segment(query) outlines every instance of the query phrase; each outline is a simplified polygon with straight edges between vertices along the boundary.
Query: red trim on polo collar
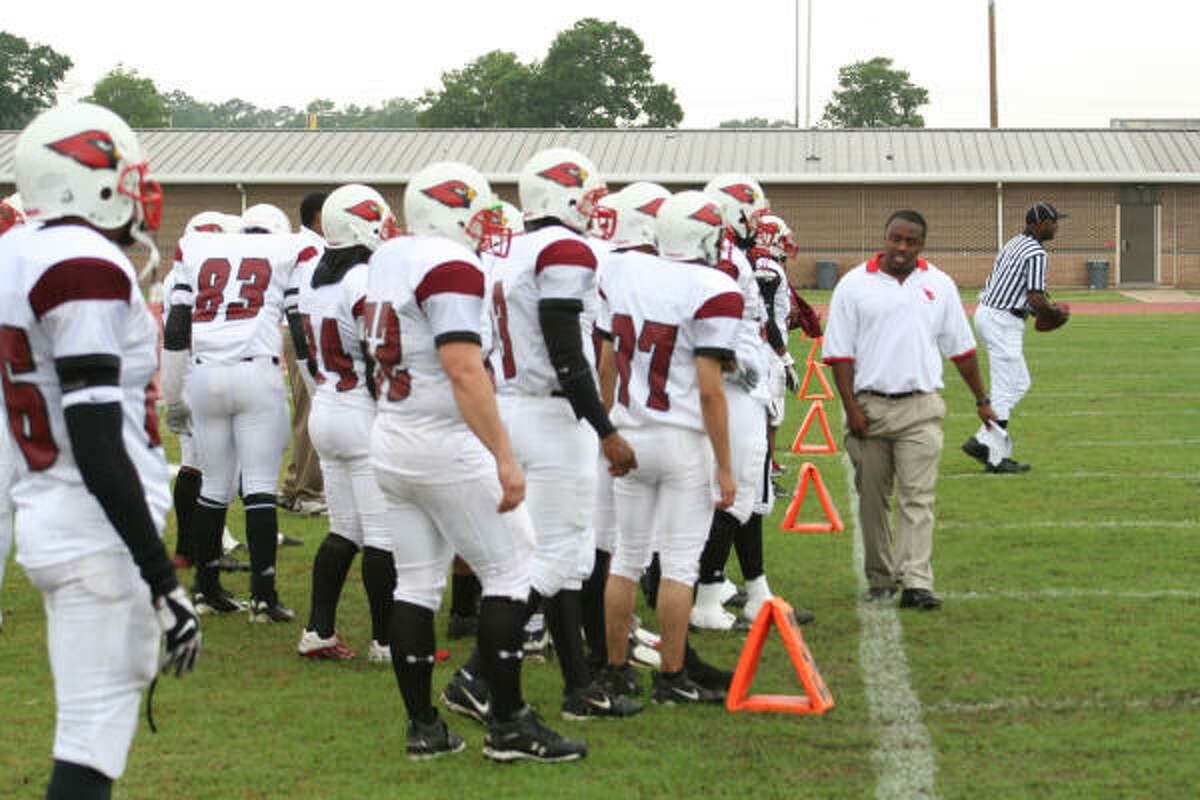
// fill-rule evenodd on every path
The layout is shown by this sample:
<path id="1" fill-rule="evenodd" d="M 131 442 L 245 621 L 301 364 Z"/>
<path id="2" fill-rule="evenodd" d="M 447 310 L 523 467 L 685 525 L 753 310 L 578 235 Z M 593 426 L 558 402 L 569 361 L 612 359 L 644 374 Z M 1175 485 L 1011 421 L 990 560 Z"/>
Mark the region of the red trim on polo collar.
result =
<path id="1" fill-rule="evenodd" d="M 878 252 L 866 263 L 866 270 L 869 272 L 878 272 L 880 268 L 879 263 L 885 254 Z M 917 268 L 923 270 L 928 270 L 928 262 L 918 256 L 917 261 Z"/>

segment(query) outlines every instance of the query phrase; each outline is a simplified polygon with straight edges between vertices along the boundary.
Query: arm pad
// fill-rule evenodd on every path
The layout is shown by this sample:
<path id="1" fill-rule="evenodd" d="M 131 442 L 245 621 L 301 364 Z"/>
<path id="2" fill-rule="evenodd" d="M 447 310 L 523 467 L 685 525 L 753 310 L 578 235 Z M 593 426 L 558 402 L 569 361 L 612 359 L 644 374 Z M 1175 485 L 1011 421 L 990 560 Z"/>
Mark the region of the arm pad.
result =
<path id="1" fill-rule="evenodd" d="M 185 351 L 190 349 L 191 339 L 192 309 L 187 305 L 174 305 L 170 307 L 164 327 L 164 350 L 180 350 Z"/>
<path id="2" fill-rule="evenodd" d="M 64 413 L 73 455 L 86 487 L 101 505 L 108 519 L 127 546 L 143 578 L 150 587 L 153 596 L 165 595 L 178 586 L 174 569 L 148 510 L 139 477 L 126 451 L 122 434 L 122 410 L 119 403 L 79 403 L 65 408 Z"/>
<path id="3" fill-rule="evenodd" d="M 577 417 L 586 419 L 602 439 L 615 430 L 601 401 L 594 378 L 583 354 L 579 316 L 583 305 L 577 301 L 563 300 L 543 300 L 538 305 L 539 321 L 550 359 L 562 390 Z"/>

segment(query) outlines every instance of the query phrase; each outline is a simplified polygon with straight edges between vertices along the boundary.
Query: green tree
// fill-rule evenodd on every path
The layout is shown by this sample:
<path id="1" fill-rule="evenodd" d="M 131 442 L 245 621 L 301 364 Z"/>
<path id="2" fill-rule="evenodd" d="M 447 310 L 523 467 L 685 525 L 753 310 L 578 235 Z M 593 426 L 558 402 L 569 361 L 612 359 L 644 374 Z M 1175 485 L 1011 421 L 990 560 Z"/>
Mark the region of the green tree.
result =
<path id="1" fill-rule="evenodd" d="M 791 121 L 779 119 L 769 121 L 764 117 L 751 117 L 742 119 L 733 119 L 721 121 L 718 125 L 719 128 L 784 128 L 795 127 Z"/>
<path id="2" fill-rule="evenodd" d="M 461 69 L 448 71 L 442 75 L 442 90 L 427 91 L 419 102 L 424 108 L 417 113 L 417 120 L 421 127 L 487 128 L 502 127 L 524 127 L 536 124 L 531 114 L 530 105 L 535 88 L 536 68 L 522 64 L 514 53 L 496 50 L 482 56 Z"/>
<path id="3" fill-rule="evenodd" d="M 928 103 L 928 90 L 911 83 L 908 71 L 893 68 L 891 58 L 877 57 L 867 61 L 857 62 L 839 69 L 838 90 L 834 92 L 833 99 L 826 107 L 820 123 L 823 127 L 854 128 L 899 127 L 924 127 L 924 118 L 915 110 Z"/>
<path id="4" fill-rule="evenodd" d="M 167 103 L 151 79 L 141 77 L 136 70 L 119 65 L 96 82 L 91 95 L 85 100 L 108 108 L 126 121 L 133 128 L 158 128 L 167 127 L 171 124 L 170 111 Z"/>
<path id="5" fill-rule="evenodd" d="M 0 129 L 21 129 L 38 113 L 53 105 L 56 99 L 58 86 L 73 63 L 69 57 L 58 53 L 46 45 L 30 45 L 27 40 L 0 30 Z"/>
<path id="6" fill-rule="evenodd" d="M 539 71 L 537 99 L 540 125 L 578 127 L 624 127 L 629 126 L 676 127 L 682 119 L 683 113 L 677 102 L 674 90 L 664 84 L 654 82 L 651 70 L 653 59 L 645 51 L 643 42 L 634 31 L 616 23 L 585 17 L 555 38 Z"/>
<path id="7" fill-rule="evenodd" d="M 200 101 L 185 92 L 178 90 L 173 90 L 163 95 L 169 114 L 170 128 L 210 128 L 217 127 L 216 114 L 212 104 Z"/>
<path id="8" fill-rule="evenodd" d="M 380 108 L 367 107 L 362 113 L 360 118 L 351 126 L 358 128 L 413 128 L 418 126 L 418 105 L 416 101 L 406 98 L 392 98 L 385 101 Z"/>

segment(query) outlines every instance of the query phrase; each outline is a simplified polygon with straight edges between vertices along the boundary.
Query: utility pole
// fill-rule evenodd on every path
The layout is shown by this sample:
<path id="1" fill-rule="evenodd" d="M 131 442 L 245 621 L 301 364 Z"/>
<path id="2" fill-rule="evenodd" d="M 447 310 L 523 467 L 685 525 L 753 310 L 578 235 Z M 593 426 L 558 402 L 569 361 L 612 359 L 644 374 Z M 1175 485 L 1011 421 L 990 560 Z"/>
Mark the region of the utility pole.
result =
<path id="1" fill-rule="evenodd" d="M 995 0 L 988 0 L 988 29 L 989 63 L 990 113 L 990 128 L 995 129 L 999 128 L 998 117 L 998 104 L 996 58 L 995 13 Z"/>
<path id="2" fill-rule="evenodd" d="M 806 46 L 805 50 L 806 54 L 805 81 L 805 128 L 811 127 L 810 120 L 811 81 L 812 59 L 812 10 L 814 0 L 807 0 Z"/>
<path id="3" fill-rule="evenodd" d="M 794 69 L 793 73 L 794 81 L 794 110 L 793 127 L 799 128 L 800 114 L 799 83 L 799 71 L 800 67 L 799 56 L 799 8 L 800 0 L 794 0 L 794 26 L 793 30 L 794 36 Z"/>

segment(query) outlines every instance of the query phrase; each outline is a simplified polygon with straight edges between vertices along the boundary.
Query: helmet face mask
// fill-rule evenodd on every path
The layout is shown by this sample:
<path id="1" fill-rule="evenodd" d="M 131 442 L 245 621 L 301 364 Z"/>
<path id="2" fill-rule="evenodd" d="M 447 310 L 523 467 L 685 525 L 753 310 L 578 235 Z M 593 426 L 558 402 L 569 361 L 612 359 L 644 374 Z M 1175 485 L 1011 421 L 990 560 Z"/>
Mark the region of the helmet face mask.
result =
<path id="1" fill-rule="evenodd" d="M 799 252 L 799 248 L 793 236 L 790 228 L 782 218 L 773 214 L 766 214 L 761 217 L 756 233 L 756 241 L 758 246 L 766 249 L 770 257 L 781 262 L 787 258 L 794 258 Z"/>
<path id="2" fill-rule="evenodd" d="M 132 129 L 112 111 L 97 105 L 82 102 L 56 106 L 35 117 L 19 136 L 14 154 L 14 169 L 27 217 L 39 221 L 76 217 L 101 230 L 114 231 L 132 224 L 151 230 L 157 230 L 162 218 L 162 190 L 160 185 L 149 177 L 149 168 Z"/>
<path id="3" fill-rule="evenodd" d="M 321 211 L 322 226 L 328 247 L 332 249 L 363 245 L 374 252 L 383 242 L 400 234 L 399 227 L 389 205 L 379 193 L 371 187 L 360 184 L 347 184 L 336 189 L 326 198 Z"/>
<path id="4" fill-rule="evenodd" d="M 553 218 L 578 232 L 588 232 L 597 214 L 601 217 L 597 224 L 603 228 L 613 225 L 599 201 L 607 192 L 591 160 L 577 151 L 567 148 L 549 148 L 534 155 L 523 167 L 518 177 L 518 193 L 525 220 Z"/>

